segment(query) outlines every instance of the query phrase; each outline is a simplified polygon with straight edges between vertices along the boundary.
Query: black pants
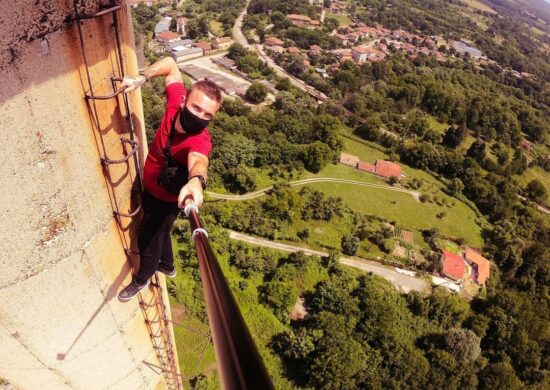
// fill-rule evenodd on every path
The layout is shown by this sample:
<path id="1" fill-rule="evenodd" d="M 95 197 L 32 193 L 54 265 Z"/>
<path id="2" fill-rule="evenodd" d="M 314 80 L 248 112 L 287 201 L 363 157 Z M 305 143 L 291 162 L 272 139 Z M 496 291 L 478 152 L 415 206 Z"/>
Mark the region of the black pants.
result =
<path id="1" fill-rule="evenodd" d="M 144 190 L 142 198 L 142 203 L 144 214 L 139 234 L 140 268 L 134 280 L 140 284 L 145 284 L 158 268 L 159 263 L 162 263 L 163 267 L 169 270 L 173 269 L 174 265 L 174 260 L 170 235 L 171 228 L 178 215 L 179 211 L 177 203 L 166 202 L 161 200 Z"/>

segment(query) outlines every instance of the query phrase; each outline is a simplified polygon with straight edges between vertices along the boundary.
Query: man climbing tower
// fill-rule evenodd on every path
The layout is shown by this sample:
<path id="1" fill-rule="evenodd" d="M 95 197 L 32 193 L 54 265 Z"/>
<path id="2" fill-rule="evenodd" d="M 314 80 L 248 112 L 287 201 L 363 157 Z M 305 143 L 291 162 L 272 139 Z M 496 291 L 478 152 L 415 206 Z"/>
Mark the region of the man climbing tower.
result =
<path id="1" fill-rule="evenodd" d="M 165 77 L 167 103 L 165 112 L 150 149 L 145 163 L 143 175 L 144 191 L 142 197 L 142 205 L 144 213 L 138 241 L 140 253 L 140 267 L 132 282 L 119 293 L 119 300 L 128 301 L 149 285 L 150 278 L 157 270 L 173 278 L 176 274 L 170 235 L 171 228 L 185 202 L 191 199 L 200 207 L 203 201 L 203 192 L 206 187 L 208 156 L 212 147 L 210 135 L 206 127 L 220 107 L 222 100 L 221 90 L 212 82 L 207 80 L 197 81 L 187 92 L 183 84 L 181 74 L 174 60 L 168 57 L 156 62 L 136 77 L 125 77 L 121 85 L 126 94 L 138 88 L 150 78 L 158 76 Z"/>

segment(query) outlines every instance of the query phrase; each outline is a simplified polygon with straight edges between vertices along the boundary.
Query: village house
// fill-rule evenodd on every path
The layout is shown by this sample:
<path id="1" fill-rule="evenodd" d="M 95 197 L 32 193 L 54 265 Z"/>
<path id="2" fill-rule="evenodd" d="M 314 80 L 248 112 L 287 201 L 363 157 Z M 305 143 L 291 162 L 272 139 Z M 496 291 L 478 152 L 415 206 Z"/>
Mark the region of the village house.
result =
<path id="1" fill-rule="evenodd" d="M 371 164 L 366 162 L 360 161 L 357 166 L 357 169 L 363 171 L 375 174 L 375 166 Z"/>
<path id="2" fill-rule="evenodd" d="M 196 48 L 200 48 L 203 52 L 203 55 L 208 55 L 212 49 L 211 44 L 205 41 L 199 41 L 193 44 L 195 45 L 192 45 Z"/>
<path id="3" fill-rule="evenodd" d="M 489 260 L 488 260 L 472 249 L 467 246 L 463 252 L 464 259 L 472 268 L 472 272 L 471 277 L 473 281 L 479 285 L 484 285 L 489 277 L 490 275 L 490 264 Z"/>
<path id="4" fill-rule="evenodd" d="M 375 171 L 376 175 L 386 178 L 395 177 L 398 179 L 402 176 L 402 169 L 400 165 L 394 162 L 383 160 L 376 160 L 375 165 Z"/>
<path id="5" fill-rule="evenodd" d="M 349 40 L 347 36 L 342 34 L 335 34 L 334 36 L 338 42 L 341 46 L 347 46 Z"/>
<path id="6" fill-rule="evenodd" d="M 352 58 L 359 64 L 366 62 L 366 61 L 375 62 L 383 60 L 385 58 L 385 54 L 382 52 L 373 48 L 364 46 L 356 46 L 351 49 Z"/>
<path id="7" fill-rule="evenodd" d="M 312 45 L 309 47 L 308 54 L 310 57 L 315 56 L 317 56 L 321 54 L 322 50 L 320 46 L 316 45 Z"/>
<path id="8" fill-rule="evenodd" d="M 327 72 L 324 68 L 315 68 L 315 72 L 325 79 L 329 77 L 328 73 Z"/>
<path id="9" fill-rule="evenodd" d="M 165 48 L 167 51 L 178 50 L 182 50 L 191 48 L 193 44 L 193 41 L 189 39 L 180 39 L 164 44 Z"/>
<path id="10" fill-rule="evenodd" d="M 288 47 L 287 50 L 289 54 L 300 54 L 300 52 L 301 52 L 299 48 L 294 46 L 290 46 L 292 47 Z"/>
<path id="11" fill-rule="evenodd" d="M 362 38 L 361 33 L 355 32 L 350 32 L 352 33 L 348 33 L 346 36 L 349 42 L 356 43 Z"/>
<path id="12" fill-rule="evenodd" d="M 338 161 L 342 164 L 350 166 L 356 168 L 359 163 L 359 158 L 356 156 L 342 152 L 340 155 L 340 160 Z"/>
<path id="13" fill-rule="evenodd" d="M 160 43 L 165 44 L 176 41 L 180 39 L 180 35 L 174 32 L 170 31 L 166 31 L 156 34 L 155 39 Z"/>
<path id="14" fill-rule="evenodd" d="M 191 59 L 195 58 L 200 57 L 203 55 L 203 50 L 199 48 L 193 47 L 195 48 L 183 48 L 180 50 L 175 50 L 177 49 L 172 50 L 170 54 L 173 59 L 178 63 Z"/>
<path id="15" fill-rule="evenodd" d="M 309 27 L 319 27 L 321 22 L 317 20 L 313 20 L 309 17 L 305 15 L 291 14 L 290 14 L 286 16 L 292 23 L 292 24 L 296 26 Z"/>
<path id="16" fill-rule="evenodd" d="M 478 49 L 470 46 L 464 42 L 460 41 L 454 41 L 452 42 L 452 46 L 458 53 L 463 54 L 463 55 L 467 53 L 468 54 L 472 57 L 477 59 L 478 58 L 482 57 L 482 52 Z"/>
<path id="17" fill-rule="evenodd" d="M 462 258 L 460 255 L 444 250 L 443 249 L 442 266 L 442 271 L 443 275 L 456 282 L 462 282 L 465 270 L 465 266 Z"/>
<path id="18" fill-rule="evenodd" d="M 217 50 L 227 50 L 234 42 L 232 38 L 230 37 L 221 37 L 219 38 L 215 38 L 213 42 L 213 48 Z"/>
<path id="19" fill-rule="evenodd" d="M 281 40 L 275 37 L 270 37 L 265 40 L 265 44 L 267 47 L 280 46 L 282 47 L 284 45 L 284 41 Z"/>
<path id="20" fill-rule="evenodd" d="M 188 19 L 185 17 L 181 17 L 177 18 L 177 29 L 178 33 L 185 36 L 186 34 L 186 26 L 188 22 Z"/>

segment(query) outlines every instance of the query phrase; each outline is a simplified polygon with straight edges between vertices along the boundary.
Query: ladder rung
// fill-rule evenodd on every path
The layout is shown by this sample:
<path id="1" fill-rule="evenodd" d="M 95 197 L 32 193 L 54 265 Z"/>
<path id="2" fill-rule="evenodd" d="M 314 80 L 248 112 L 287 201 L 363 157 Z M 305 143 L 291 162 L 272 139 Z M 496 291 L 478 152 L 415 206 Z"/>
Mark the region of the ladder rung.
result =
<path id="1" fill-rule="evenodd" d="M 78 16 L 79 17 L 73 17 L 72 20 L 81 20 L 92 19 L 97 18 L 116 11 L 122 8 L 122 5 L 117 5 L 112 7 L 101 10 L 94 14 Z"/>
<path id="2" fill-rule="evenodd" d="M 137 141 L 129 139 L 122 137 L 120 140 L 123 145 L 126 143 L 130 145 L 131 146 L 131 150 L 130 151 L 124 158 L 115 160 L 104 157 L 100 159 L 101 163 L 106 166 L 110 164 L 118 164 L 127 162 L 137 151 L 139 146 L 139 144 Z"/>
<path id="3" fill-rule="evenodd" d="M 128 213 L 123 213 L 119 211 L 113 211 L 113 213 L 115 216 L 126 217 L 132 217 L 138 214 L 141 209 L 141 204 L 137 206 L 136 209 Z"/>

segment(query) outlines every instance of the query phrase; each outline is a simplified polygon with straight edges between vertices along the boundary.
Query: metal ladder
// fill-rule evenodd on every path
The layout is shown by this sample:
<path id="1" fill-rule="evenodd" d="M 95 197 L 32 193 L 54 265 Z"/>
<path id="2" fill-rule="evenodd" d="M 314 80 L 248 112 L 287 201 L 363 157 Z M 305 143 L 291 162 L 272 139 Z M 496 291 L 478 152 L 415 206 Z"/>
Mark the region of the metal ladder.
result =
<path id="1" fill-rule="evenodd" d="M 118 82 L 122 81 L 125 74 L 117 12 L 124 8 L 123 3 L 114 2 L 92 14 L 79 14 L 78 7 L 78 0 L 74 0 L 74 15 L 67 23 L 76 23 L 78 30 L 89 90 L 85 94 L 85 98 L 97 122 L 97 128 L 100 129 L 97 101 L 116 99 L 116 105 L 119 106 L 118 96 L 122 94 L 124 109 L 123 115 L 127 122 L 129 128 L 119 137 L 124 158 L 114 159 L 108 157 L 104 136 L 100 130 L 99 135 L 102 152 L 100 160 L 106 175 L 109 175 L 109 166 L 119 164 L 127 164 L 129 169 L 130 160 L 133 160 L 136 175 L 131 192 L 141 192 L 143 188 L 139 158 L 139 144 L 136 138 L 129 99 L 122 88 L 116 88 Z M 167 307 L 163 295 L 163 290 L 158 276 L 156 272 L 152 278 L 152 292 L 150 301 L 146 301 L 146 294 L 140 293 L 138 296 L 140 305 L 156 356 L 161 366 L 160 367 L 144 361 L 147 366 L 159 368 L 162 372 L 168 388 L 178 390 L 183 388 L 173 347 L 173 336 L 171 332 L 170 320 L 166 316 Z M 116 67 L 117 75 L 111 74 L 110 79 L 113 92 L 106 95 L 96 95 L 94 92 L 82 26 L 84 21 L 100 18 L 111 15 L 116 45 Z M 132 250 L 130 244 L 127 240 L 122 222 L 122 218 L 131 218 L 137 216 L 141 209 L 141 204 L 126 212 L 120 210 L 114 189 L 111 189 L 109 195 L 126 256 L 131 266 L 131 256 L 139 253 Z"/>

